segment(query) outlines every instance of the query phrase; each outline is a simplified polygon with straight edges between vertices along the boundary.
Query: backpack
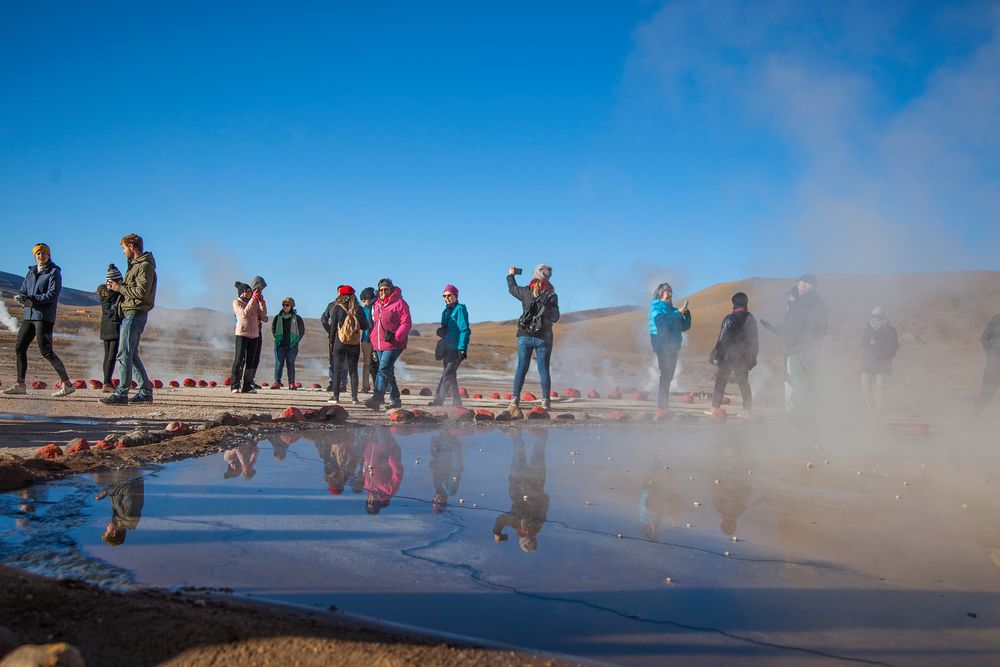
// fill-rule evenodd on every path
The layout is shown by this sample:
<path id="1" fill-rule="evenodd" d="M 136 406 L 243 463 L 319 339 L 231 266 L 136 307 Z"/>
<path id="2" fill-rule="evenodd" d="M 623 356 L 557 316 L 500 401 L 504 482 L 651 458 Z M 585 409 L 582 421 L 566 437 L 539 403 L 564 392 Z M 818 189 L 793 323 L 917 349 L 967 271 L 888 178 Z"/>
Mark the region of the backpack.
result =
<path id="1" fill-rule="evenodd" d="M 518 320 L 518 324 L 520 329 L 530 336 L 536 337 L 540 337 L 544 329 L 544 322 L 545 304 L 541 298 L 536 298 Z"/>
<path id="2" fill-rule="evenodd" d="M 337 336 L 341 343 L 348 345 L 356 345 L 360 344 L 362 332 L 357 314 L 357 307 L 353 303 L 350 309 L 343 306 L 343 304 L 337 304 L 345 311 L 346 315 L 343 321 L 337 330 Z"/>

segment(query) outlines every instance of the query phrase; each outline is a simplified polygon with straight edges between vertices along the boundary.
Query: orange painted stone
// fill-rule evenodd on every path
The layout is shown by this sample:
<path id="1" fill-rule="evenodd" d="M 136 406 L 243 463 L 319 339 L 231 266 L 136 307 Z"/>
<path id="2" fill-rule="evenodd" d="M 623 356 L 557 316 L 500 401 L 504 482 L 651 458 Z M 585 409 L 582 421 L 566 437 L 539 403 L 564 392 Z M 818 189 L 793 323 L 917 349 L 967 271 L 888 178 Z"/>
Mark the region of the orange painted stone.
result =
<path id="1" fill-rule="evenodd" d="M 534 394 L 525 392 L 522 396 L 522 400 L 527 401 L 525 402 L 535 401 L 538 399 L 537 398 Z"/>
<path id="2" fill-rule="evenodd" d="M 59 446 L 54 443 L 50 443 L 41 447 L 36 450 L 36 458 L 40 458 L 50 460 L 55 459 L 63 455 L 63 451 Z"/>
<path id="3" fill-rule="evenodd" d="M 67 443 L 66 454 L 76 454 L 74 453 L 89 451 L 91 448 L 90 444 L 83 438 L 74 438 Z"/>
<path id="4" fill-rule="evenodd" d="M 601 394 L 594 389 L 590 389 L 587 394 L 588 398 L 593 399 L 597 399 L 601 398 Z"/>
<path id="5" fill-rule="evenodd" d="M 476 393 L 472 395 L 471 398 L 476 399 L 481 399 L 483 398 L 483 394 L 479 393 Z"/>
<path id="6" fill-rule="evenodd" d="M 180 387 L 180 383 L 176 380 L 170 380 L 168 383 L 169 387 L 173 388 L 177 388 Z"/>
<path id="7" fill-rule="evenodd" d="M 493 392 L 490 394 L 490 398 L 496 400 L 500 400 L 501 396 L 500 392 Z"/>
<path id="8" fill-rule="evenodd" d="M 581 398 L 582 394 L 580 390 L 572 387 L 564 390 L 563 395 L 569 398 Z"/>
<path id="9" fill-rule="evenodd" d="M 526 419 L 533 420 L 548 420 L 551 418 L 549 412 L 540 406 L 536 406 L 531 409 L 526 415 Z"/>

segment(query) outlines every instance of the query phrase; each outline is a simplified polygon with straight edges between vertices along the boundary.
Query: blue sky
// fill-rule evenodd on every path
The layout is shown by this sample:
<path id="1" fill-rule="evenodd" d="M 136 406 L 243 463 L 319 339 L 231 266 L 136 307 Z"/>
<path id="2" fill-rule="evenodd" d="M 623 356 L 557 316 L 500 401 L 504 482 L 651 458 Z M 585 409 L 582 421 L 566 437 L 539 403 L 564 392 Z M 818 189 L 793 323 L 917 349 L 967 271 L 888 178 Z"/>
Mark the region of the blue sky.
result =
<path id="1" fill-rule="evenodd" d="M 618 2 L 411 3 L 106 3 L 0 3 L 0 225 L 0 270 L 23 273 L 34 242 L 48 241 L 70 287 L 97 286 L 109 261 L 122 262 L 116 240 L 132 230 L 144 236 L 159 265 L 161 305 L 227 309 L 234 281 L 264 275 L 270 300 L 293 294 L 304 314 L 318 316 L 340 282 L 362 287 L 390 275 L 402 288 L 419 322 L 437 318 L 444 283 L 457 284 L 474 320 L 511 318 L 518 306 L 505 292 L 506 267 L 550 263 L 564 309 L 645 302 L 652 284 L 669 278 L 680 293 L 751 275 L 793 276 L 807 270 L 873 272 L 1000 268 L 1000 9 L 992 2 Z"/>

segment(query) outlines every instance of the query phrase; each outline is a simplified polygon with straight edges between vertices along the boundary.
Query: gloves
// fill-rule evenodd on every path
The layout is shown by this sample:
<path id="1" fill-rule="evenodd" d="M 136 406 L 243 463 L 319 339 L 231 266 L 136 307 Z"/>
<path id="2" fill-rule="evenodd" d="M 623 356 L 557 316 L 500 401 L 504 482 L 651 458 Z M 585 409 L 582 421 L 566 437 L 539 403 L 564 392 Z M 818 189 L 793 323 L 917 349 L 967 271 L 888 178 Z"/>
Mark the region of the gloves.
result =
<path id="1" fill-rule="evenodd" d="M 24 307 L 27 308 L 32 308 L 33 304 L 32 300 L 27 298 L 22 298 L 19 303 Z"/>
<path id="2" fill-rule="evenodd" d="M 461 350 L 460 349 L 459 354 L 460 359 L 464 361 L 468 358 L 468 355 L 467 350 Z"/>
<path id="3" fill-rule="evenodd" d="M 440 338 L 444 338 L 447 334 L 448 328 L 447 326 L 439 326 L 436 331 L 436 335 Z"/>

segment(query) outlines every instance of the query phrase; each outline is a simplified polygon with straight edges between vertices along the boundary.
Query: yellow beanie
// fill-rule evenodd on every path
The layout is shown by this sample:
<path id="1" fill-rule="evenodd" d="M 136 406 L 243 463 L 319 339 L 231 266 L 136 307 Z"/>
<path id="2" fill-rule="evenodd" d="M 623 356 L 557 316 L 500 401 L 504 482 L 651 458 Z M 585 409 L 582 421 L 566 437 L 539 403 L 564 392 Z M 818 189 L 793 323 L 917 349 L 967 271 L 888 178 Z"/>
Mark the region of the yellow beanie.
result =
<path id="1" fill-rule="evenodd" d="M 50 249 L 48 245 L 44 243 L 39 243 L 34 245 L 32 250 L 32 254 L 36 253 L 40 250 L 44 250 L 51 255 Z"/>

